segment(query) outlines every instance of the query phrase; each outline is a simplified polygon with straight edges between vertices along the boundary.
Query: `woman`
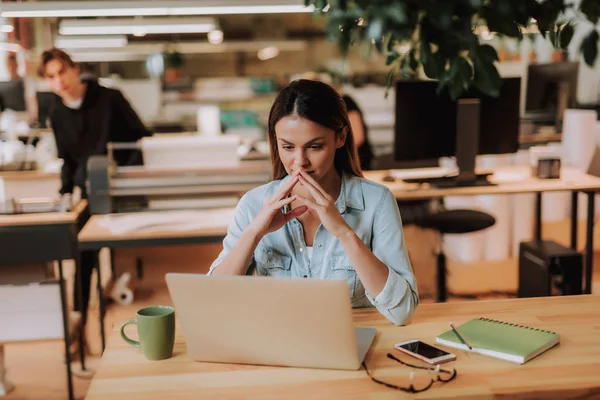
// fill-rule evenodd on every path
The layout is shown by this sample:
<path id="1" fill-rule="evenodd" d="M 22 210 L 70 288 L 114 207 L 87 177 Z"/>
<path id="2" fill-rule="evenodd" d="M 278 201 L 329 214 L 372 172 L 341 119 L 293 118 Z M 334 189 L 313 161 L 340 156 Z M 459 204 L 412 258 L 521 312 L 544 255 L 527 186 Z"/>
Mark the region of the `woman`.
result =
<path id="1" fill-rule="evenodd" d="M 150 134 L 120 91 L 103 87 L 96 82 L 81 80 L 79 67 L 68 54 L 56 48 L 42 52 L 38 74 L 45 79 L 56 95 L 50 114 L 50 119 L 56 142 L 59 158 L 63 159 L 60 194 L 65 209 L 70 209 L 74 187 L 80 187 L 82 198 L 87 198 L 86 184 L 87 176 L 87 162 L 91 155 L 107 154 L 107 142 L 133 142 Z M 90 293 L 91 273 L 97 261 L 97 253 L 93 251 L 83 251 L 80 255 L 80 268 L 76 269 L 76 283 L 82 273 L 82 304 L 80 304 L 77 285 L 75 285 L 74 298 L 74 309 L 82 312 L 82 324 L 86 322 Z M 130 164 L 140 162 L 141 158 L 138 152 L 115 152 L 114 157 L 118 164 Z"/>
<path id="2" fill-rule="evenodd" d="M 406 323 L 418 304 L 417 287 L 404 244 L 401 221 L 395 199 L 391 192 L 383 186 L 363 179 L 356 154 L 353 137 L 344 101 L 334 89 L 324 83 L 310 80 L 296 80 L 280 92 L 271 109 L 269 119 L 269 138 L 274 181 L 245 193 L 240 201 L 224 242 L 224 249 L 211 266 L 210 274 L 244 275 L 255 266 L 257 274 L 281 277 L 332 279 L 344 279 L 348 283 L 353 307 L 375 306 L 391 322 L 398 325 Z"/>

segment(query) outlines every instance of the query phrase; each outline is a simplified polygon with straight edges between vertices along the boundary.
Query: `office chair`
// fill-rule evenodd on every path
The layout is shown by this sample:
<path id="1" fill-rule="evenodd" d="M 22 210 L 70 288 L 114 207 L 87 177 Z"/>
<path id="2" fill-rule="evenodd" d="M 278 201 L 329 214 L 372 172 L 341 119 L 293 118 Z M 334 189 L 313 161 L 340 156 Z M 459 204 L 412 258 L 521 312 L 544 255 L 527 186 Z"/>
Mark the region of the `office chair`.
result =
<path id="1" fill-rule="evenodd" d="M 446 210 L 443 206 L 442 200 L 440 200 L 441 208 L 437 211 L 427 214 L 421 216 L 414 221 L 415 225 L 425 229 L 432 229 L 438 231 L 442 239 L 444 234 L 459 234 L 476 232 L 487 228 L 495 224 L 495 218 L 491 215 L 480 211 L 468 209 L 462 209 Z M 446 261 L 446 257 L 440 244 L 437 256 L 436 269 L 437 283 L 436 281 L 437 291 L 436 302 L 445 302 L 447 298 L 446 276 L 447 272 Z"/>

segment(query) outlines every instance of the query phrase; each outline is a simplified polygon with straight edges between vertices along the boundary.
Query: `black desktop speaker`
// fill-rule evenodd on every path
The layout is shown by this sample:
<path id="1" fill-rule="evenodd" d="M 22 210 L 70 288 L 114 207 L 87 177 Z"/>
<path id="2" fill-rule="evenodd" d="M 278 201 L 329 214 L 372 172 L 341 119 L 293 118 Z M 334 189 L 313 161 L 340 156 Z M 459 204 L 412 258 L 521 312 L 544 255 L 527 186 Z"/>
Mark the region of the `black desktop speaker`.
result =
<path id="1" fill-rule="evenodd" d="M 563 295 L 573 295 L 582 293 L 582 282 L 583 260 L 582 254 L 570 248 L 553 241 L 540 240 L 542 241 L 521 242 L 519 254 L 519 276 L 518 297 L 533 297 Z"/>

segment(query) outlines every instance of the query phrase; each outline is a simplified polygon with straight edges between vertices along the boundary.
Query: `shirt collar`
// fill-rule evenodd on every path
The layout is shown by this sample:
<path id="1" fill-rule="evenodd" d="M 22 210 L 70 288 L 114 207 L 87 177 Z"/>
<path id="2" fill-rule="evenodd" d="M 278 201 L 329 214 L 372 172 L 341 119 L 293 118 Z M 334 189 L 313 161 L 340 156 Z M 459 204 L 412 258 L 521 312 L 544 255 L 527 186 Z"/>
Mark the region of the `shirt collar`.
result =
<path id="1" fill-rule="evenodd" d="M 363 190 L 360 178 L 349 174 L 342 174 L 340 194 L 335 204 L 339 211 L 343 214 L 347 208 L 352 208 L 356 210 L 364 211 L 365 207 L 364 202 Z M 287 175 L 280 180 L 279 187 L 285 183 L 291 176 Z"/>

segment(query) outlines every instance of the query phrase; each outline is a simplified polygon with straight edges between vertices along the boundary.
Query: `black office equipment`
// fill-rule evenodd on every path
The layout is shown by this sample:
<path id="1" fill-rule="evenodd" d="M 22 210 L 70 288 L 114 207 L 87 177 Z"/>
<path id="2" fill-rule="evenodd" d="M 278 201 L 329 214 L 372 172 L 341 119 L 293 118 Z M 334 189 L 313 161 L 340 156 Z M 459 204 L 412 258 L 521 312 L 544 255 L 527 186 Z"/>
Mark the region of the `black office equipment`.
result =
<path id="1" fill-rule="evenodd" d="M 2 81 L 0 83 L 0 95 L 2 98 L 2 102 L 5 109 L 10 109 L 14 111 L 19 112 L 26 111 L 25 92 L 25 88 L 23 80 L 17 79 L 18 80 Z"/>
<path id="2" fill-rule="evenodd" d="M 555 126 L 557 132 L 561 132 L 562 128 L 563 115 L 566 108 L 577 108 L 577 100 L 576 96 L 578 80 L 579 62 L 562 62 L 558 63 L 538 64 L 530 64 L 528 67 L 528 72 L 524 118 L 531 121 L 535 124 L 542 126 Z"/>
<path id="3" fill-rule="evenodd" d="M 470 89 L 456 101 L 451 99 L 446 88 L 437 94 L 438 81 L 399 81 L 396 86 L 395 155 L 396 161 L 407 161 L 433 159 L 457 156 L 458 176 L 432 180 L 428 183 L 438 186 L 466 186 L 490 184 L 484 176 L 477 176 L 474 172 L 475 154 L 503 154 L 517 152 L 519 145 L 518 141 L 520 118 L 520 78 L 507 78 L 503 80 L 499 96 L 494 98 L 484 94 L 475 89 Z"/>
<path id="4" fill-rule="evenodd" d="M 573 295 L 582 293 L 582 281 L 583 259 L 582 254 L 573 249 L 564 246 L 554 241 L 540 240 L 539 241 L 521 242 L 519 254 L 519 272 L 518 297 L 533 297 L 559 295 Z"/>

